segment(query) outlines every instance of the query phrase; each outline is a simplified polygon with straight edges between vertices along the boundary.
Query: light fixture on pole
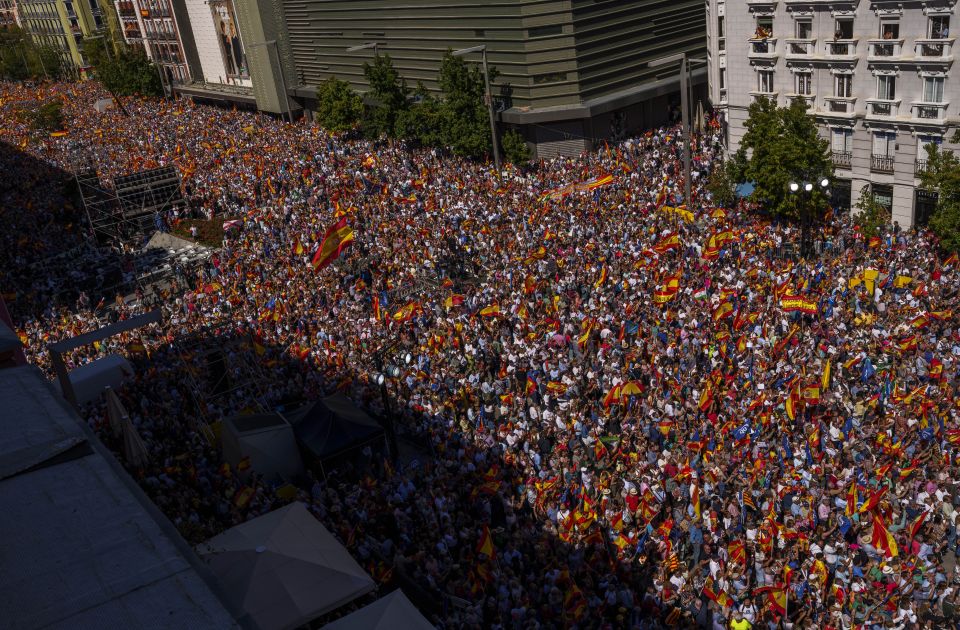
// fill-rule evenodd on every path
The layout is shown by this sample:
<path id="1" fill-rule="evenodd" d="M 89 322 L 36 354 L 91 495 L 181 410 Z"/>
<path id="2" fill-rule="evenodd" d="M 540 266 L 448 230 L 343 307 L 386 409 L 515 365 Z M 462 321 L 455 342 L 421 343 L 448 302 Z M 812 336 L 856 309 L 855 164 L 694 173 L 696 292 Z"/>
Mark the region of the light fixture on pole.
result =
<path id="1" fill-rule="evenodd" d="M 790 192 L 796 194 L 803 194 L 802 204 L 800 213 L 801 223 L 801 254 L 805 259 L 810 253 L 810 230 L 812 203 L 811 197 L 816 185 L 810 181 L 805 181 L 801 183 L 795 182 L 789 182 L 788 187 Z M 825 177 L 817 180 L 821 194 L 828 194 L 829 179 Z"/>
<path id="2" fill-rule="evenodd" d="M 270 61 L 271 69 L 273 65 L 272 58 L 269 51 L 272 46 L 276 51 L 279 74 L 284 100 L 284 104 L 286 109 L 288 120 L 292 125 L 293 119 L 284 73 L 277 40 L 273 39 L 262 42 L 256 42 L 249 44 L 249 48 L 255 48 L 263 46 L 268 47 L 268 57 Z"/>
<path id="3" fill-rule="evenodd" d="M 683 143 L 682 141 L 684 176 L 684 202 L 688 210 L 692 211 L 691 206 L 691 183 L 690 179 L 691 161 L 691 138 L 688 85 L 689 81 L 688 72 L 688 63 L 703 61 L 698 59 L 688 59 L 686 53 L 682 52 L 654 60 L 648 63 L 648 67 L 655 68 L 680 63 L 680 80 L 682 129 Z"/>
<path id="4" fill-rule="evenodd" d="M 486 45 L 480 45 L 472 47 L 453 51 L 452 55 L 456 57 L 461 57 L 476 52 L 482 52 L 482 66 L 484 75 L 485 91 L 490 123 L 494 161 L 498 177 L 500 176 L 501 168 L 498 139 L 496 129 L 496 124 L 490 87 L 488 66 L 487 61 Z"/>
<path id="5" fill-rule="evenodd" d="M 378 47 L 380 43 L 375 41 L 373 42 L 367 42 L 361 45 L 353 46 L 347 48 L 346 51 L 347 53 L 351 53 L 369 49 L 373 49 L 375 58 L 378 54 Z"/>

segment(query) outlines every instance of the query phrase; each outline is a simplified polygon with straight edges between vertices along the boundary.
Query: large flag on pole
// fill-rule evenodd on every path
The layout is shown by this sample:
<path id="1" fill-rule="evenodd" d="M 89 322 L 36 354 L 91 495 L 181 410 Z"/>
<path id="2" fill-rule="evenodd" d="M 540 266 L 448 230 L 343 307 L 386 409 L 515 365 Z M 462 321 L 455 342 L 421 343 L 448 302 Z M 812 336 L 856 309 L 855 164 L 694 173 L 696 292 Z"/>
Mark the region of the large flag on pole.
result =
<path id="1" fill-rule="evenodd" d="M 346 218 L 344 217 L 331 226 L 326 232 L 320 246 L 314 256 L 311 265 L 315 271 L 320 271 L 338 258 L 345 248 L 353 242 L 354 238 L 354 231 L 346 224 Z"/>

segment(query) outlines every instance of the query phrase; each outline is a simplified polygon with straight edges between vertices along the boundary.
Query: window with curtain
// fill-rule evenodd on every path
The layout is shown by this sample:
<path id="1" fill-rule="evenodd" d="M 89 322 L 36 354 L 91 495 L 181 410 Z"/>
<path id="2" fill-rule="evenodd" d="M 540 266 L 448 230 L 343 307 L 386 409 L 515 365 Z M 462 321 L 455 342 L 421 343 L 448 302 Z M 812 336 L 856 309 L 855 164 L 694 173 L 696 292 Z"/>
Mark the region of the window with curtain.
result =
<path id="1" fill-rule="evenodd" d="M 848 98 L 852 96 L 852 75 L 836 75 L 835 80 L 835 96 Z"/>
<path id="2" fill-rule="evenodd" d="M 895 152 L 896 134 L 892 132 L 874 132 L 873 143 L 873 153 L 875 156 L 888 157 L 893 157 Z"/>
<path id="3" fill-rule="evenodd" d="M 930 103 L 943 103 L 944 78 L 940 77 L 925 77 L 923 84 L 923 101 Z"/>
<path id="4" fill-rule="evenodd" d="M 849 129 L 832 129 L 832 144 L 831 148 L 833 153 L 852 153 L 852 141 L 853 131 Z"/>
<path id="5" fill-rule="evenodd" d="M 895 100 L 896 96 L 896 77 L 892 75 L 878 75 L 877 92 L 877 99 Z"/>

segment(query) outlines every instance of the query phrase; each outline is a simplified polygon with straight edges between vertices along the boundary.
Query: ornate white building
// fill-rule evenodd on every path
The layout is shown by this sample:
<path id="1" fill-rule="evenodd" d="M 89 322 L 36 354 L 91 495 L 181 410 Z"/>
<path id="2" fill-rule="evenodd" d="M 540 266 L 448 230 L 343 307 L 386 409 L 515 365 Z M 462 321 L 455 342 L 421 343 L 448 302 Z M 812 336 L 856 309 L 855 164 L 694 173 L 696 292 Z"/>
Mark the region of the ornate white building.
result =
<path id="1" fill-rule="evenodd" d="M 715 107 L 725 114 L 728 148 L 735 152 L 743 135 L 748 106 L 757 98 L 770 98 L 783 106 L 798 98 L 806 102 L 818 121 L 822 136 L 830 142 L 835 167 L 834 202 L 840 208 L 855 205 L 864 186 L 892 212 L 892 217 L 904 227 L 928 221 L 936 196 L 919 188 L 918 174 L 925 166 L 927 144 L 934 143 L 953 148 L 949 141 L 960 119 L 960 82 L 951 79 L 956 38 L 952 34 L 956 0 L 707 0 L 709 95 Z"/>

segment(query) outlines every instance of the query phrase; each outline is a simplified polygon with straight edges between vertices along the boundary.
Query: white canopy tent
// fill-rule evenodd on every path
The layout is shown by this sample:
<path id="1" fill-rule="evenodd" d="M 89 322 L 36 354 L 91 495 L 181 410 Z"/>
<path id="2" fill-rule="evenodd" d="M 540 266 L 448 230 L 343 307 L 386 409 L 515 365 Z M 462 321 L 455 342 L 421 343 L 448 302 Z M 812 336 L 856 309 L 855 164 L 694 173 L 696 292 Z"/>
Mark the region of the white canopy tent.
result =
<path id="1" fill-rule="evenodd" d="M 324 630 L 434 630 L 434 626 L 426 619 L 400 590 L 397 590 L 350 614 L 324 626 Z"/>
<path id="2" fill-rule="evenodd" d="M 297 502 L 232 528 L 199 546 L 197 551 L 217 577 L 227 598 L 262 630 L 278 630 L 295 628 L 321 616 L 373 590 L 376 584 L 325 527 L 309 512 L 303 503 Z"/>

